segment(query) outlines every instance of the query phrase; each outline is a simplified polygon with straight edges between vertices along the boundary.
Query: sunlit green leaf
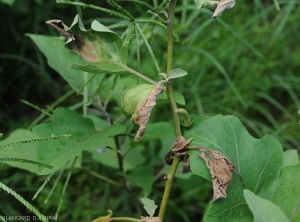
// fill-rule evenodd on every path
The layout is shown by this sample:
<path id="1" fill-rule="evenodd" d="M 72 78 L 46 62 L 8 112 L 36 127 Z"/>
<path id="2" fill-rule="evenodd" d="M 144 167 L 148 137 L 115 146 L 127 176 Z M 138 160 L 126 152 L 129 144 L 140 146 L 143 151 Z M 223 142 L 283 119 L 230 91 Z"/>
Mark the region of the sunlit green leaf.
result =
<path id="1" fill-rule="evenodd" d="M 175 69 L 170 71 L 169 79 L 173 79 L 182 77 L 187 75 L 188 73 L 185 71 L 181 69 L 177 68 Z"/>

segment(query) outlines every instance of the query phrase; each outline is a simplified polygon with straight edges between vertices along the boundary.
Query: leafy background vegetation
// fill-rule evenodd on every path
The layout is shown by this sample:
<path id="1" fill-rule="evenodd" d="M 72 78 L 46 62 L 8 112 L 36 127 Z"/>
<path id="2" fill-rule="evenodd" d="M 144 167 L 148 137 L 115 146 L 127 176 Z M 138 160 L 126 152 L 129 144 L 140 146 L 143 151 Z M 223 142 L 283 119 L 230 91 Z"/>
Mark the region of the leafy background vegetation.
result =
<path id="1" fill-rule="evenodd" d="M 237 2 L 235 7 L 216 20 L 211 19 L 212 12 L 208 9 L 196 10 L 194 2 L 190 0 L 178 1 L 174 31 L 179 37 L 180 41 L 175 44 L 174 65 L 187 71 L 190 75 L 175 82 L 174 88 L 185 97 L 185 108 L 192 118 L 199 115 L 231 114 L 239 117 L 252 136 L 260 138 L 266 134 L 273 135 L 280 140 L 284 149 L 299 149 L 298 111 L 300 107 L 300 79 L 299 72 L 300 51 L 298 45 L 300 37 L 299 31 L 300 9 L 298 0 L 280 1 L 281 11 L 276 11 L 273 1 L 249 1 Z M 0 3 L 1 28 L 0 79 L 0 131 L 6 136 L 15 129 L 32 127 L 32 121 L 38 116 L 39 112 L 20 102 L 20 98 L 42 107 L 61 100 L 60 106 L 79 108 L 82 97 L 70 92 L 71 88 L 63 79 L 48 66 L 45 58 L 30 39 L 23 34 L 29 33 L 58 36 L 56 32 L 45 25 L 45 21 L 51 19 L 61 19 L 69 26 L 76 13 L 81 14 L 88 27 L 91 21 L 95 19 L 108 26 L 116 22 L 115 18 L 104 13 L 90 9 L 82 9 L 52 2 L 22 0 L 16 1 L 11 5 Z M 139 187 L 127 192 L 103 181 L 83 169 L 74 169 L 61 211 L 60 220 L 87 221 L 106 213 L 107 208 L 120 215 L 134 216 L 145 213 L 135 198 L 141 194 Z M 175 182 L 166 217 L 171 221 L 195 221 L 202 217 L 205 208 L 212 195 L 211 186 L 207 181 L 197 176 L 181 176 Z M 0 180 L 29 200 L 47 177 L 36 175 L 1 164 Z M 158 61 L 166 61 L 166 37 L 164 28 L 154 25 L 145 25 L 143 30 L 153 49 Z M 43 203 L 55 181 L 50 180 L 50 185 L 45 187 L 41 194 L 33 203 L 46 215 L 53 215 L 65 180 L 59 182 L 55 192 L 46 205 Z M 0 215 L 28 215 L 26 208 L 9 195 L 1 191 L 1 199 L 8 200 L 0 203 Z M 167 9 L 163 6 L 152 9 L 156 1 L 140 3 L 121 2 L 135 17 L 149 18 L 148 9 L 160 13 Z M 82 165 L 102 175 L 110 175 L 111 179 L 118 179 L 118 175 L 112 173 L 112 168 L 94 161 L 88 152 L 83 156 Z M 165 182 L 162 178 L 164 164 L 155 164 L 155 181 L 150 197 L 159 204 Z M 141 58 L 140 73 L 152 73 L 152 78 L 157 78 L 157 71 L 146 50 L 145 44 L 140 44 Z M 112 97 L 107 110 L 117 117 L 130 118 L 118 108 L 120 101 Z M 150 121 L 170 121 L 168 114 L 160 115 L 166 107 L 164 103 L 153 111 Z M 133 67 L 137 67 L 134 44 L 130 42 L 128 64 Z M 159 140 L 142 142 L 142 144 L 157 152 L 160 144 Z M 149 162 L 155 154 L 143 149 L 143 154 Z M 85 1 L 92 4 L 109 7 L 108 3 L 96 1 Z M 124 30 L 120 28 L 112 29 L 121 35 Z M 67 173 L 63 173 L 63 179 L 67 178 Z M 61 99 L 64 94 L 68 95 L 66 99 Z M 159 69 L 165 70 L 164 63 Z"/>

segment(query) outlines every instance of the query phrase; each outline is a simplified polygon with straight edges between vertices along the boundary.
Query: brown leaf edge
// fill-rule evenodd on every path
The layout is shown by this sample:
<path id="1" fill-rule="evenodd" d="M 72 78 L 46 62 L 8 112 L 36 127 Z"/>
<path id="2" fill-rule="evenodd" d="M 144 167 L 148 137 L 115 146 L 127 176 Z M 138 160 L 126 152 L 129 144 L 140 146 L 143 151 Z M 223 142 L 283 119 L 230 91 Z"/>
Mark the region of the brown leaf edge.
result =
<path id="1" fill-rule="evenodd" d="M 140 126 L 138 131 L 137 132 L 135 137 L 135 141 L 138 142 L 145 133 L 146 129 L 146 126 L 149 120 L 152 110 L 156 104 L 156 100 L 159 94 L 163 88 L 162 83 L 162 82 L 166 82 L 165 81 L 161 81 L 156 84 L 155 84 L 153 89 L 151 90 L 143 103 L 137 107 L 135 112 L 136 116 L 135 118 L 132 118 L 132 121 Z"/>
<path id="2" fill-rule="evenodd" d="M 226 156 L 220 152 L 208 149 L 202 147 L 198 149 L 200 150 L 199 156 L 205 161 L 207 166 L 210 171 L 211 176 L 212 174 L 213 190 L 213 201 L 215 201 L 220 198 L 226 198 L 227 196 L 226 189 L 227 191 L 228 186 L 232 179 L 232 173 L 236 167 L 235 166 L 232 162 L 230 162 Z M 207 157 L 206 154 L 207 153 L 209 154 L 210 158 Z"/>
<path id="3" fill-rule="evenodd" d="M 171 165 L 173 161 L 174 156 L 178 156 L 177 157 L 186 155 L 187 153 L 187 151 L 183 151 L 184 148 L 192 141 L 193 137 L 186 140 L 185 139 L 181 134 L 179 137 L 177 137 L 175 141 L 171 150 L 172 151 L 169 151 L 165 157 L 165 162 L 169 165 Z"/>
<path id="4" fill-rule="evenodd" d="M 158 217 L 145 217 L 141 219 L 141 222 L 161 222 L 161 219 Z"/>

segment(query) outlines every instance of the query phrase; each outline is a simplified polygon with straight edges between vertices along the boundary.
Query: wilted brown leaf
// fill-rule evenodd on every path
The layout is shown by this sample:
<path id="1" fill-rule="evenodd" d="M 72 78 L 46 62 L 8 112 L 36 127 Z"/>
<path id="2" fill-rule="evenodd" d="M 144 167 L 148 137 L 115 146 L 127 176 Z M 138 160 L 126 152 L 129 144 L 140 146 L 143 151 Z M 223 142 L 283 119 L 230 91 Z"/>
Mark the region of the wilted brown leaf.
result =
<path id="1" fill-rule="evenodd" d="M 171 150 L 165 157 L 165 160 L 167 164 L 171 165 L 173 160 L 174 155 L 175 156 L 180 157 L 178 156 L 183 156 L 188 152 L 186 151 L 182 151 L 191 141 L 194 138 L 189 138 L 188 140 L 184 140 L 186 139 L 181 135 L 178 137 L 177 137 L 176 141 L 175 141 Z"/>
<path id="2" fill-rule="evenodd" d="M 156 104 L 156 101 L 157 97 L 163 88 L 161 84 L 161 82 L 158 82 L 150 92 L 145 100 L 141 105 L 137 107 L 135 112 L 136 116 L 135 118 L 132 118 L 132 121 L 140 126 L 138 131 L 137 132 L 135 137 L 135 141 L 139 141 L 140 139 L 144 134 L 146 130 L 146 126 L 148 122 L 153 108 Z"/>
<path id="3" fill-rule="evenodd" d="M 49 20 L 45 22 L 47 24 L 53 27 L 58 31 L 60 32 L 60 34 L 68 40 L 71 39 L 71 40 L 75 40 L 74 34 L 69 32 L 65 31 L 65 27 L 63 22 L 62 20 L 52 19 L 54 20 Z"/>
<path id="4" fill-rule="evenodd" d="M 200 150 L 199 156 L 206 162 L 206 164 L 210 171 L 211 176 L 212 174 L 213 190 L 214 194 L 213 195 L 213 201 L 215 201 L 220 198 L 226 198 L 227 196 L 226 190 L 227 190 L 228 185 L 232 179 L 232 173 L 235 168 L 235 165 L 226 158 L 222 153 L 204 148 L 200 148 L 199 150 Z M 207 157 L 205 153 L 209 154 L 210 158 Z"/>

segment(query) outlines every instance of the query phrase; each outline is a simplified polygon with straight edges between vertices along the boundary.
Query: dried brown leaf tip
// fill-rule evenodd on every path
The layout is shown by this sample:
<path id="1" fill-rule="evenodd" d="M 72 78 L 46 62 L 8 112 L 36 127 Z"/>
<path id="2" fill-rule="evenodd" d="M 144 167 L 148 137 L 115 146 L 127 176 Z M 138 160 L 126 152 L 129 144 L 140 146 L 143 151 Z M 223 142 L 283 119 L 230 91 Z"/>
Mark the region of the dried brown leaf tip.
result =
<path id="1" fill-rule="evenodd" d="M 178 156 L 183 156 L 188 152 L 186 151 L 182 151 L 191 141 L 194 138 L 189 138 L 188 140 L 184 140 L 186 139 L 181 135 L 178 137 L 177 137 L 176 141 L 175 141 L 171 150 L 165 157 L 165 160 L 167 164 L 171 165 L 174 157 L 175 156 L 180 157 Z"/>
<path id="2" fill-rule="evenodd" d="M 161 222 L 161 219 L 158 217 L 145 217 L 141 219 L 141 222 Z"/>
<path id="3" fill-rule="evenodd" d="M 62 20 L 52 19 L 54 20 L 49 20 L 45 22 L 46 24 L 51 26 L 55 28 L 56 30 L 60 32 L 60 34 L 68 40 L 71 39 L 71 40 L 75 40 L 74 34 L 69 32 L 65 31 L 65 27 L 63 22 Z"/>
<path id="4" fill-rule="evenodd" d="M 200 151 L 199 156 L 205 161 L 207 166 L 210 171 L 211 176 L 212 174 L 213 190 L 213 201 L 215 201 L 220 198 L 226 198 L 227 196 L 226 190 L 227 190 L 228 185 L 232 179 L 232 173 L 235 168 L 235 165 L 226 158 L 225 155 L 219 152 L 212 150 L 210 150 L 205 148 L 201 148 L 199 149 Z M 206 157 L 206 153 L 209 154 L 210 158 Z"/>
<path id="5" fill-rule="evenodd" d="M 138 131 L 137 132 L 135 137 L 135 141 L 139 141 L 143 135 L 144 135 L 146 130 L 146 126 L 148 122 L 153 108 L 156 104 L 156 101 L 157 97 L 163 88 L 161 84 L 161 82 L 158 82 L 150 92 L 143 103 L 136 108 L 135 115 L 137 117 L 132 118 L 132 121 L 140 126 Z"/>
<path id="6" fill-rule="evenodd" d="M 186 151 L 182 152 L 182 151 L 185 147 L 186 146 L 190 143 L 193 138 L 194 137 L 187 139 L 189 140 L 185 140 L 185 139 L 181 134 L 176 140 L 174 144 L 173 145 L 172 152 L 173 152 L 175 156 L 181 156 L 186 154 L 188 152 Z"/>

